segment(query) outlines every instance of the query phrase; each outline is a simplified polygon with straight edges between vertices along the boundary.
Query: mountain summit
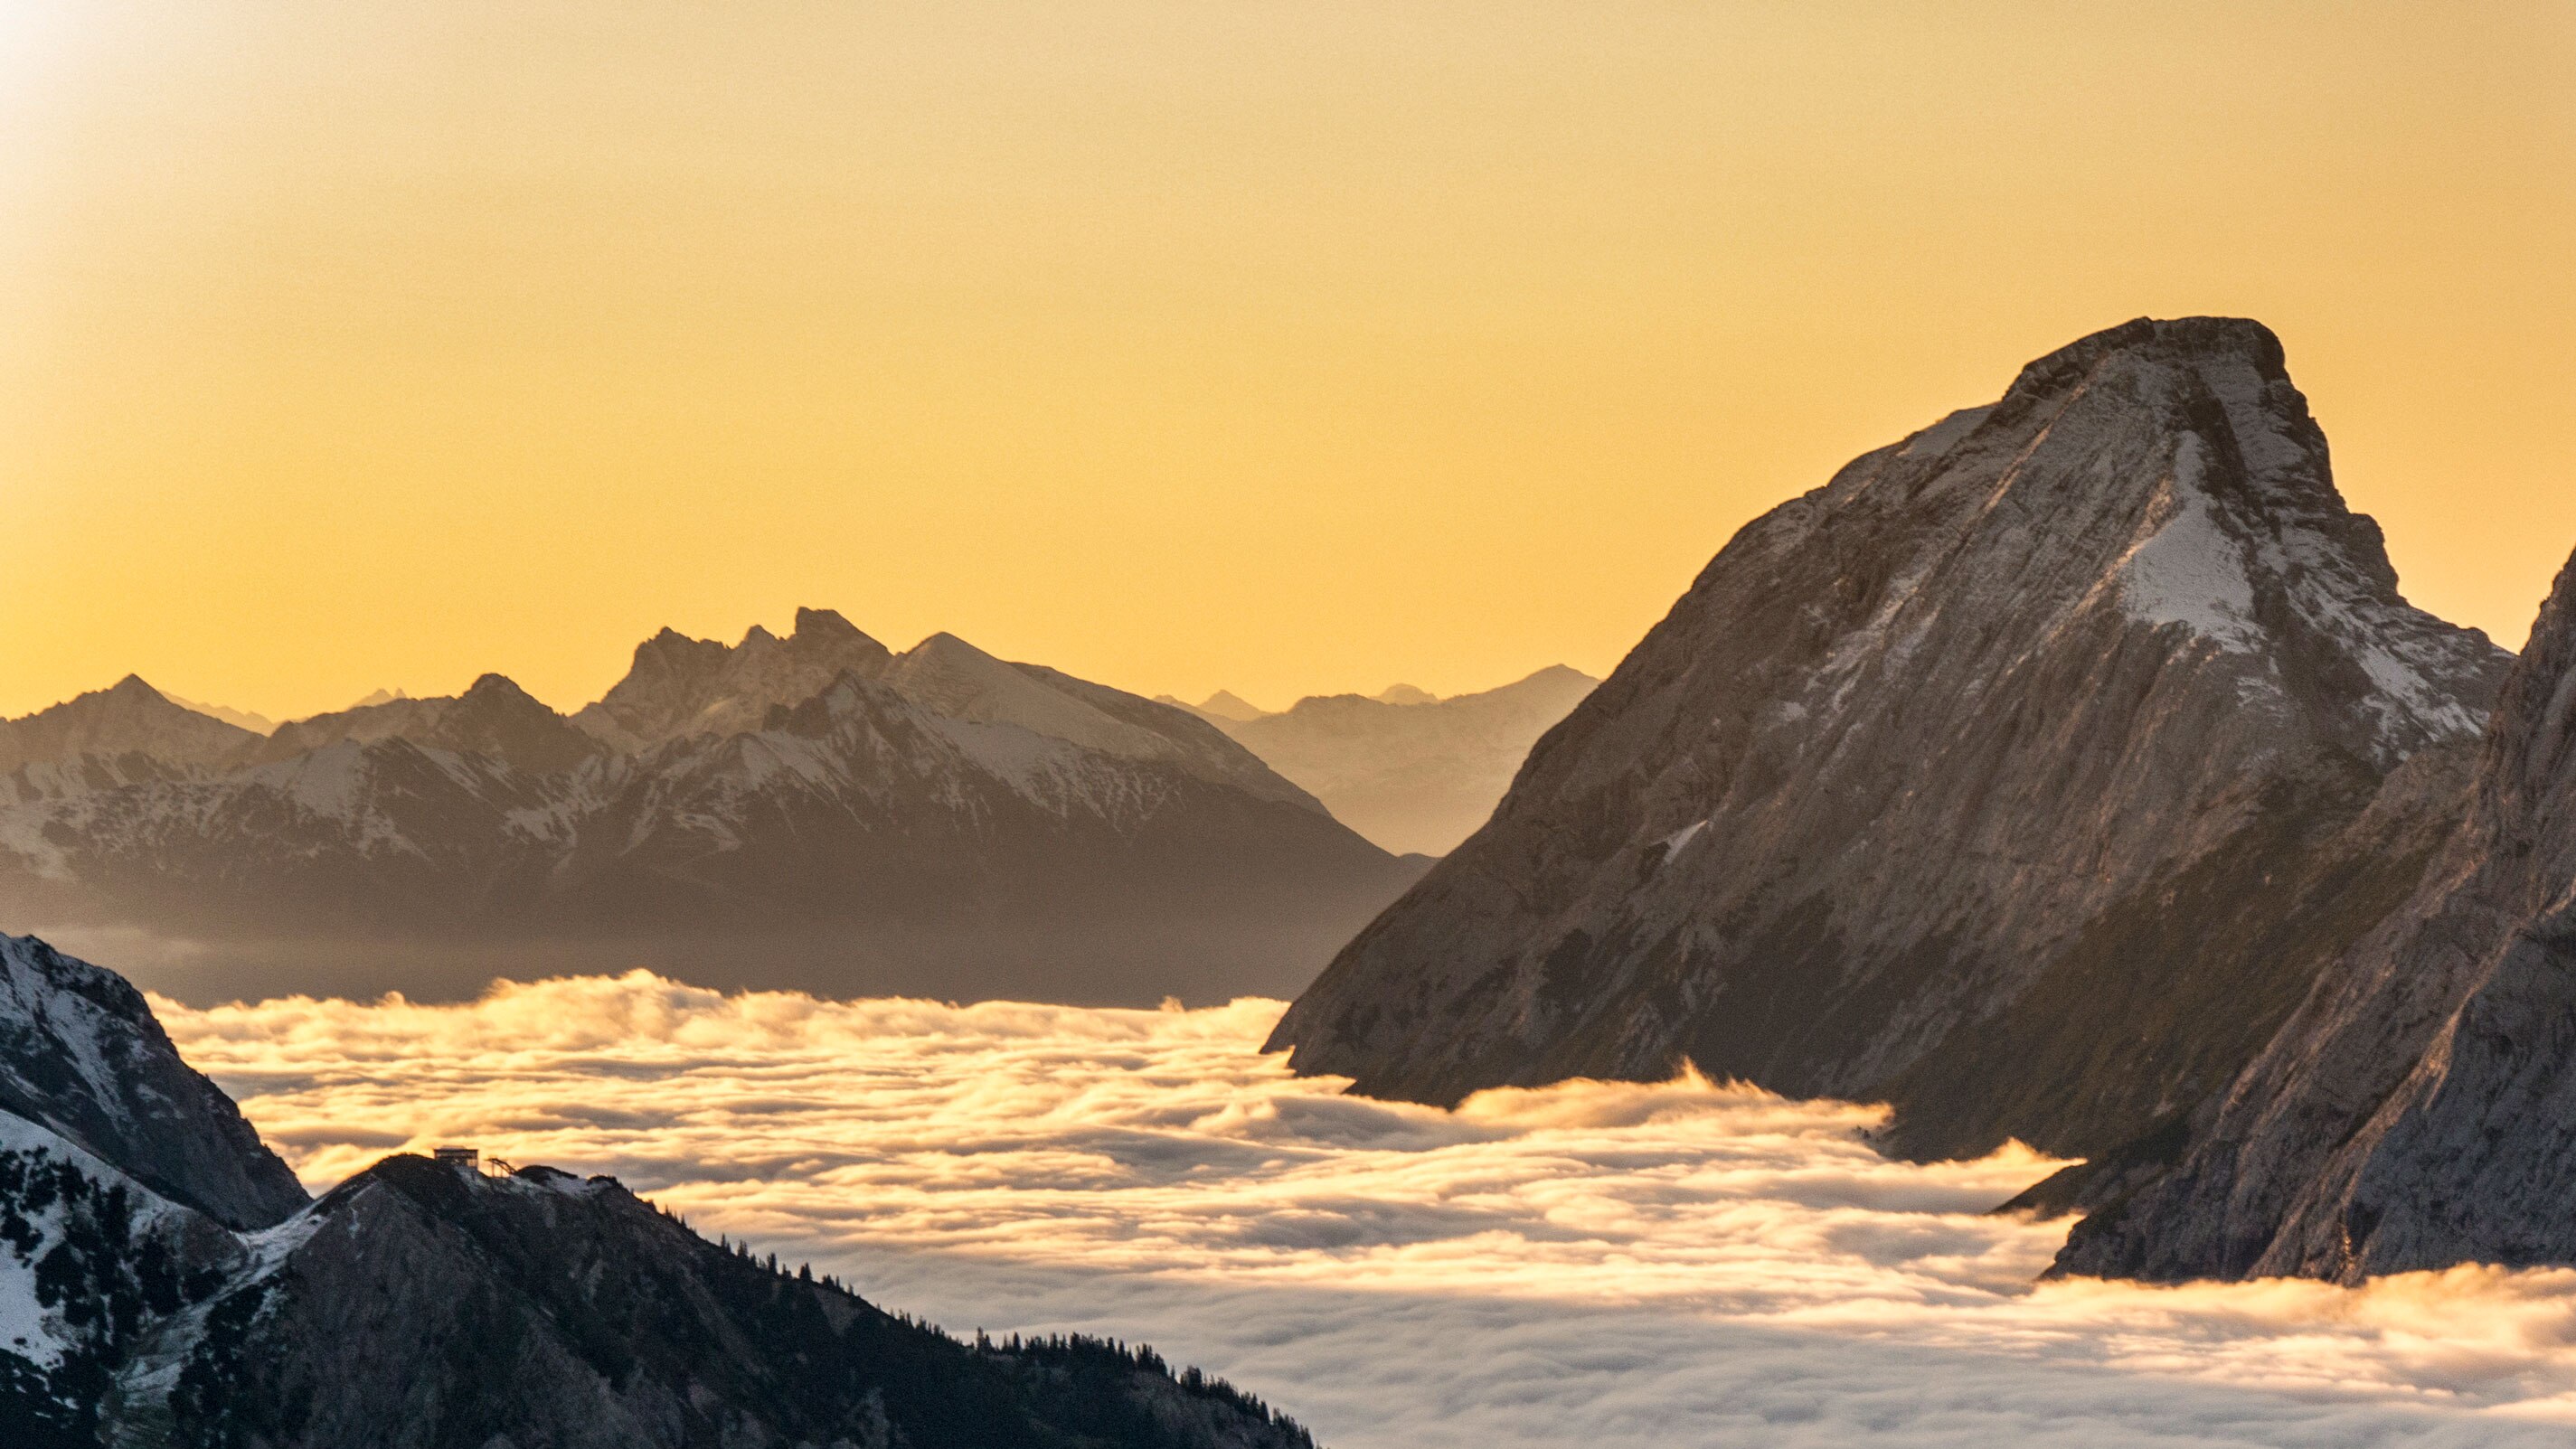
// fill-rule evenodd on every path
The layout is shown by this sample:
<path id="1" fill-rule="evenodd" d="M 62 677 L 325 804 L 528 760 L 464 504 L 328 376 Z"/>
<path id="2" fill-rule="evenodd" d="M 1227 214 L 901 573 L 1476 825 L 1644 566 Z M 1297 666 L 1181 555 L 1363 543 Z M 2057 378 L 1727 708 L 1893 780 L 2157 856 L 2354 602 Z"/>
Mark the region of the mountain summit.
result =
<path id="1" fill-rule="evenodd" d="M 1276 1030 L 1300 1071 L 1352 1075 L 1362 1092 L 1448 1102 L 1480 1087 L 1580 1076 L 1659 1078 L 1684 1063 L 1790 1093 L 1892 1100 L 1891 1146 L 1915 1156 L 1978 1153 L 2016 1136 L 2050 1151 L 2093 1155 L 2174 1122 L 2249 1060 L 2326 962 L 2403 898 L 2452 827 L 2471 748 L 2510 656 L 2404 602 L 2375 523 L 2348 510 L 2331 481 L 2326 446 L 2269 330 L 2249 320 L 2199 318 L 2125 323 L 2030 363 L 2002 396 L 1865 456 L 1744 528 L 1610 677 L 1537 745 L 1493 819 L 1348 946 Z"/>

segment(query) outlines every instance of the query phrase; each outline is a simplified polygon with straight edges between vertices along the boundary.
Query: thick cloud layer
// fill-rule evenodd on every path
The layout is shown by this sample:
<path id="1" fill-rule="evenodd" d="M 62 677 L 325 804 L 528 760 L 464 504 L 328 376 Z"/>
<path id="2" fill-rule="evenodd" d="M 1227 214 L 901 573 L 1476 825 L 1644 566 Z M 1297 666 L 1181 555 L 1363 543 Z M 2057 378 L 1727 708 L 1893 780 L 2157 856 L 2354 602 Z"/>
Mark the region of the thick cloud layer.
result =
<path id="1" fill-rule="evenodd" d="M 2358 1291 L 2302 1282 L 2158 1289 L 2092 1282 L 2032 1287 L 2064 1228 L 1985 1212 L 2052 1167 L 2025 1151 L 1930 1168 L 1884 1161 L 1857 1138 L 1877 1112 L 1692 1080 L 1483 1093 L 1454 1112 L 1340 1096 L 1333 1080 L 1296 1080 L 1257 1048 L 1282 1007 L 1266 1000 L 1188 1012 L 718 994 L 640 973 L 501 987 L 463 1006 L 290 999 L 199 1011 L 156 1000 L 170 1031 L 316 1187 L 391 1151 L 465 1142 L 508 1159 L 613 1175 L 716 1232 L 841 1275 L 873 1298 L 961 1329 L 1080 1330 L 1144 1339 L 1283 1403 L 1336 1446 L 1963 1445 L 2562 1445 L 2576 1443 L 2576 1273 L 2463 1270 L 2386 1279 Z"/>

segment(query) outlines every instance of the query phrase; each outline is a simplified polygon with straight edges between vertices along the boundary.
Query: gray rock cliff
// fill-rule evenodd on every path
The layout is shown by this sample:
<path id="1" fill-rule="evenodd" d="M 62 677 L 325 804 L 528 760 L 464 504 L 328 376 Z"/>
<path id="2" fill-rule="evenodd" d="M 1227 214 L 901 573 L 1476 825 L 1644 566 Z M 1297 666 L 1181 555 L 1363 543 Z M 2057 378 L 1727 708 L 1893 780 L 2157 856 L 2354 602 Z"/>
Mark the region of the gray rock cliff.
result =
<path id="1" fill-rule="evenodd" d="M 1870 454 L 1744 528 L 1606 681 L 1537 744 L 1493 818 L 1346 948 L 1276 1030 L 1300 1072 L 1350 1074 L 1369 1093 L 1447 1102 L 1480 1087 L 1579 1076 L 1662 1077 L 1683 1063 L 1787 1092 L 1893 1101 L 1892 1148 L 1917 1156 L 1981 1153 L 2010 1137 L 2088 1157 L 2173 1126 L 2249 1061 L 2327 962 L 2403 900 L 2458 818 L 2459 747 L 2478 733 L 2509 655 L 2403 602 L 2375 524 L 2347 509 L 2331 481 L 2325 440 L 2259 323 L 2206 318 L 2126 323 L 2029 364 L 2002 397 Z"/>
<path id="2" fill-rule="evenodd" d="M 2563 572 L 2502 692 L 2469 796 L 2469 818 L 2411 902 L 2350 950 L 2211 1111 L 2213 1120 L 2178 1166 L 2079 1224 L 2059 1261 L 2059 1273 L 2167 1279 L 2293 1275 L 2345 1280 L 2472 1261 L 2517 1265 L 2576 1263 L 2576 941 L 2576 565 Z"/>

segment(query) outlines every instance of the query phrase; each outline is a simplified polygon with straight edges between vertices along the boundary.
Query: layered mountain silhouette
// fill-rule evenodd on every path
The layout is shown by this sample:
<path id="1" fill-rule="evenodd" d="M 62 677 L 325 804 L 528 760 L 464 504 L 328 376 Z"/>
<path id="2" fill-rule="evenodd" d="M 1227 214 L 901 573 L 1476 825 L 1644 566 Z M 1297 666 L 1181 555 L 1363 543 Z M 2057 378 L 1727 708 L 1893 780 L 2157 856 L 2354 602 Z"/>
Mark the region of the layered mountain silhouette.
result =
<path id="1" fill-rule="evenodd" d="M 130 984 L 27 938 L 0 937 L 0 1326 L 0 1440 L 16 1449 L 94 1449 L 102 1443 L 369 1449 L 518 1444 L 607 1449 L 822 1445 L 878 1449 L 1313 1449 L 1303 1429 L 1219 1381 L 1172 1373 L 1152 1352 L 1081 1339 L 965 1343 L 879 1309 L 834 1284 L 705 1240 L 613 1181 L 530 1166 L 503 1178 L 415 1156 L 390 1157 L 312 1202 L 213 1084 L 184 1066 Z"/>
<path id="2" fill-rule="evenodd" d="M 2330 479 L 2326 444 L 2268 331 L 2251 321 L 2133 321 L 2030 363 L 2003 396 L 1868 455 L 1744 528 L 1605 682 L 1541 739 L 1490 821 L 1348 946 L 1277 1028 L 1299 1071 L 1346 1074 L 1370 1094 L 1448 1103 L 1477 1088 L 1587 1076 L 1660 1079 L 1684 1063 L 1789 1093 L 1892 1101 L 1888 1146 L 1918 1157 L 1979 1153 L 2015 1137 L 2056 1153 L 2142 1161 L 2188 1136 L 2193 1110 L 2238 1075 L 2334 960 L 2413 894 L 2459 824 L 2478 736 L 2510 656 L 2404 603 L 2375 524 L 2347 509 Z"/>
<path id="3" fill-rule="evenodd" d="M 0 728 L 12 765 L 0 787 L 0 909 L 19 922 L 146 929 L 240 968 L 208 990 L 471 991 L 493 972 L 663 964 L 710 984 L 1150 1001 L 1296 989 L 1334 947 L 1418 873 L 1334 820 L 1318 802 L 1198 717 L 1035 665 L 1006 663 L 946 634 L 896 656 L 833 613 L 806 609 L 787 639 L 755 628 L 738 646 L 658 634 L 604 699 L 567 719 L 494 674 L 454 698 L 386 698 L 256 735 L 180 708 L 137 679 Z M 282 972 L 301 942 L 319 962 L 301 976 Z"/>
<path id="4" fill-rule="evenodd" d="M 1560 664 L 1493 690 L 1441 698 L 1402 683 L 1371 697 L 1354 694 L 1306 697 L 1279 713 L 1265 713 L 1224 691 L 1189 709 L 1214 724 L 1284 777 L 1312 793 L 1341 820 L 1390 852 L 1443 855 L 1485 823 L 1536 739 L 1600 682 Z"/>

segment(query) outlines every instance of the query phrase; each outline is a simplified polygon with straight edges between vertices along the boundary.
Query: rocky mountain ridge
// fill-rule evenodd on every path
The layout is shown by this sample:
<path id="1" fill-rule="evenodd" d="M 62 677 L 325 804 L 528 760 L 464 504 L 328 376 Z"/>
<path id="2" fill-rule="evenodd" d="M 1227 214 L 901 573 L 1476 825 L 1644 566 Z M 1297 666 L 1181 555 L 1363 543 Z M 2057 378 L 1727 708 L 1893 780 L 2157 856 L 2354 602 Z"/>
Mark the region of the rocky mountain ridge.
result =
<path id="1" fill-rule="evenodd" d="M 1349 945 L 1277 1028 L 1299 1071 L 1350 1074 L 1363 1092 L 1448 1102 L 1478 1087 L 1578 1076 L 1663 1077 L 1683 1061 L 1790 1093 L 1893 1100 L 1892 1148 L 1919 1157 L 1982 1152 L 2013 1136 L 2068 1155 L 2099 1155 L 2176 1123 L 2250 1060 L 2328 962 L 2405 897 L 2457 822 L 2465 760 L 2510 656 L 2402 601 L 2375 525 L 2343 506 L 2324 444 L 2268 330 L 2232 318 L 2130 322 L 2035 360 L 1995 404 L 1953 414 L 1746 526 L 1612 676 L 1541 739 L 1491 821 Z"/>
<path id="2" fill-rule="evenodd" d="M 258 955 L 210 990 L 473 991 L 490 972 L 601 968 L 568 950 L 691 952 L 693 980 L 838 990 L 1029 991 L 1013 981 L 1044 975 L 1058 996 L 1137 1001 L 1293 989 L 1341 936 L 1398 892 L 1414 870 L 1350 832 L 1309 796 L 1199 718 L 1035 665 L 1006 663 L 945 634 L 895 657 L 832 613 L 807 609 L 787 640 L 754 630 L 739 647 L 658 635 L 602 703 L 566 719 L 495 674 L 455 698 L 393 698 L 285 725 L 264 739 L 184 712 L 133 680 L 121 708 L 167 711 L 227 733 L 230 752 L 168 764 L 140 751 L 25 764 L 0 785 L 0 918 L 64 928 L 135 927 Z M 262 964 L 299 940 L 386 974 L 283 984 Z M 450 961 L 401 959 L 386 943 L 469 944 L 493 965 L 469 979 Z"/>

